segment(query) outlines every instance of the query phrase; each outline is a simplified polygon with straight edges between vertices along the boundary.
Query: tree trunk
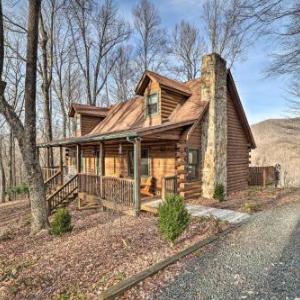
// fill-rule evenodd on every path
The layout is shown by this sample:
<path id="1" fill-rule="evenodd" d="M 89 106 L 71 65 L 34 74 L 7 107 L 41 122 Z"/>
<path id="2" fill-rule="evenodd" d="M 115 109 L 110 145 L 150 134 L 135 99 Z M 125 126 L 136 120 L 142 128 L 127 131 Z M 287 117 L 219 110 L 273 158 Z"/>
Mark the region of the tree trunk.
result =
<path id="1" fill-rule="evenodd" d="M 49 39 L 48 34 L 45 29 L 44 22 L 42 17 L 40 14 L 40 25 L 41 39 L 40 44 L 42 55 L 42 63 L 41 68 L 42 82 L 41 87 L 44 100 L 43 106 L 44 116 L 44 128 L 45 132 L 46 142 L 51 142 L 53 138 L 52 127 L 51 101 L 50 96 L 50 89 L 52 78 L 52 62 L 53 58 L 52 55 L 52 51 L 48 51 L 48 45 Z M 50 158 L 50 167 L 54 166 L 53 165 L 53 152 L 51 148 L 49 152 Z M 49 41 L 52 43 L 52 40 Z M 50 63 L 49 61 L 50 58 Z"/>
<path id="2" fill-rule="evenodd" d="M 41 0 L 29 0 L 28 26 L 27 47 L 26 78 L 25 76 L 25 135 L 24 142 L 26 143 L 20 145 L 26 170 L 29 187 L 31 203 L 32 223 L 32 232 L 35 233 L 48 226 L 48 211 L 46 205 L 46 198 L 43 179 L 36 147 L 36 84 L 37 62 L 38 34 L 38 28 L 41 4 Z"/>
<path id="3" fill-rule="evenodd" d="M 41 0 L 29 0 L 28 25 L 26 63 L 25 90 L 25 119 L 24 126 L 18 116 L 13 109 L 7 102 L 4 96 L 4 92 L 6 83 L 0 80 L 0 111 L 4 116 L 12 129 L 14 135 L 17 139 L 24 163 L 30 194 L 32 220 L 31 227 L 32 234 L 48 227 L 48 212 L 46 204 L 46 198 L 43 179 L 36 146 L 36 83 L 37 61 L 38 33 L 38 28 Z M 4 54 L 4 40 L 3 25 L 2 2 L 0 2 L 0 79 L 2 77 Z"/>
<path id="4" fill-rule="evenodd" d="M 0 198 L 2 203 L 6 202 L 5 201 L 6 193 L 6 180 L 4 168 L 3 161 L 2 150 L 3 152 L 2 143 L 2 139 L 0 139 L 0 163 L 1 181 L 1 198 Z"/>

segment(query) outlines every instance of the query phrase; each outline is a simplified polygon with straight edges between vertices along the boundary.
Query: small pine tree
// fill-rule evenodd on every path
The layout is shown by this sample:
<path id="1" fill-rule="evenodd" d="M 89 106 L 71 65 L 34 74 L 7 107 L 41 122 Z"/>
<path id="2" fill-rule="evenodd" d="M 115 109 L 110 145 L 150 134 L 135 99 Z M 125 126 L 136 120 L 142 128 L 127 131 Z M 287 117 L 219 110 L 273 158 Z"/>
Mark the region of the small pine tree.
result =
<path id="1" fill-rule="evenodd" d="M 220 201 L 224 201 L 225 197 L 224 187 L 223 184 L 217 184 L 215 188 L 213 198 Z"/>
<path id="2" fill-rule="evenodd" d="M 184 207 L 184 202 L 182 197 L 178 195 L 167 195 L 166 200 L 160 205 L 158 210 L 159 214 L 159 225 L 160 231 L 164 238 L 173 243 L 183 232 L 187 227 L 190 219 L 190 215 L 185 206 Z"/>
<path id="3" fill-rule="evenodd" d="M 71 216 L 67 209 L 61 208 L 54 214 L 54 216 L 53 220 L 50 225 L 51 229 L 51 233 L 55 235 L 61 235 L 72 230 L 71 220 Z"/>

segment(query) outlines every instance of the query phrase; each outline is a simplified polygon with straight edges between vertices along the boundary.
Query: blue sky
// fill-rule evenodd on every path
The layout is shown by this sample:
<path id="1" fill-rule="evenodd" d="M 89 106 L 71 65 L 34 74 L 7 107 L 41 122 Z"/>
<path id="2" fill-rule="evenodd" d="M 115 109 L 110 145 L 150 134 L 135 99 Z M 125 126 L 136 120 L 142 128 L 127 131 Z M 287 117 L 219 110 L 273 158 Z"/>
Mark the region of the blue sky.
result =
<path id="1" fill-rule="evenodd" d="M 267 40 L 261 39 L 249 51 L 244 59 L 236 64 L 232 72 L 243 104 L 250 124 L 253 124 L 268 118 L 278 118 L 285 117 L 287 113 L 285 95 L 286 79 L 282 78 L 266 78 L 264 71 L 270 61 L 270 54 L 273 46 Z M 162 25 L 168 29 L 172 28 L 175 24 L 179 22 L 183 19 L 189 20 L 195 24 L 200 23 L 201 0 L 151 0 L 158 8 L 162 21 Z M 129 22 L 132 17 L 131 14 L 132 7 L 138 2 L 135 0 L 117 0 L 118 5 L 122 14 Z"/>

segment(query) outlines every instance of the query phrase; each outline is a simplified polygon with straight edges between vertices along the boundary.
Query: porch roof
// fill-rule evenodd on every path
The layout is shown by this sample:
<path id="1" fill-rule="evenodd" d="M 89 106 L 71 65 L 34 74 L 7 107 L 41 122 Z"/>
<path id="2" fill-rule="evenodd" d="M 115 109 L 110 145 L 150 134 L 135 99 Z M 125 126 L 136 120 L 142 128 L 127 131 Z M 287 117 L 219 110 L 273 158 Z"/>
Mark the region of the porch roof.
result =
<path id="1" fill-rule="evenodd" d="M 178 122 L 168 122 L 160 125 L 145 127 L 147 128 L 136 128 L 136 130 L 124 130 L 122 131 L 103 134 L 87 135 L 79 137 L 74 137 L 67 139 L 63 139 L 54 141 L 47 143 L 40 143 L 36 146 L 39 148 L 50 147 L 64 146 L 80 144 L 112 140 L 115 140 L 127 138 L 132 138 L 143 137 L 152 134 L 160 133 L 164 131 L 194 124 L 198 119 L 194 119 L 186 121 Z"/>

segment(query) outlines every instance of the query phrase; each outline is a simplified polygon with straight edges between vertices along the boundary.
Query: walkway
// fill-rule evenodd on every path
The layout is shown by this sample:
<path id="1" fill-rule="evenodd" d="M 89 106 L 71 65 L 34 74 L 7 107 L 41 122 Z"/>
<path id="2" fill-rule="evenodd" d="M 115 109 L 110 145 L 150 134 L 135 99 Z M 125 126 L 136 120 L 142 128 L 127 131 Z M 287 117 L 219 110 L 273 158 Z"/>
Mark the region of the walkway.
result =
<path id="1" fill-rule="evenodd" d="M 221 220 L 224 221 L 235 224 L 243 221 L 249 218 L 250 215 L 245 213 L 237 212 L 232 210 L 224 209 L 213 208 L 200 205 L 193 205 L 187 204 L 186 207 L 192 216 L 197 217 L 208 217 L 212 216 Z M 155 200 L 148 203 L 144 205 L 144 208 L 149 208 L 150 211 L 154 211 L 158 209 L 159 204 L 163 202 L 160 198 L 159 200 Z"/>

